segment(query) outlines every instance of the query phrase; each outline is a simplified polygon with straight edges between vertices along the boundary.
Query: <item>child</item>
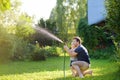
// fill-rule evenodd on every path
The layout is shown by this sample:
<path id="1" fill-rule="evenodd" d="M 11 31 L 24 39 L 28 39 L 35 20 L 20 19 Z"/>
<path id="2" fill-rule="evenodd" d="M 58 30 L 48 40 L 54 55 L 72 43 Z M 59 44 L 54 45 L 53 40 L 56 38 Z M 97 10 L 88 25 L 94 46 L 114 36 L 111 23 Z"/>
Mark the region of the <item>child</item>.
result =
<path id="1" fill-rule="evenodd" d="M 70 57 L 70 66 L 72 73 L 73 76 L 77 76 L 77 72 L 75 70 L 72 66 L 72 62 L 77 61 L 77 57 Z M 71 43 L 71 51 L 74 51 L 76 47 Z"/>

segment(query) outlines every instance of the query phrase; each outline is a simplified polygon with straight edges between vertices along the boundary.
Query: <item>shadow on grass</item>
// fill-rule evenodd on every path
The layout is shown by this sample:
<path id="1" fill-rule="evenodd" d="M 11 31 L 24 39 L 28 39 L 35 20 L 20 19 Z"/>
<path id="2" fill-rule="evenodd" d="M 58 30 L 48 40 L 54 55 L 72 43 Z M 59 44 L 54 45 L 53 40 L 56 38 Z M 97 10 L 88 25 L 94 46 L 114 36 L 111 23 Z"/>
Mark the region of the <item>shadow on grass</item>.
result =
<path id="1" fill-rule="evenodd" d="M 119 72 L 113 72 L 115 73 L 110 73 L 101 75 L 93 76 L 95 75 L 91 76 L 85 76 L 87 77 L 80 79 L 82 78 L 76 77 L 68 76 L 64 78 L 64 77 L 53 79 L 56 80 L 120 80 L 120 76 Z M 51 80 L 52 80 L 52 79 L 51 78 Z"/>

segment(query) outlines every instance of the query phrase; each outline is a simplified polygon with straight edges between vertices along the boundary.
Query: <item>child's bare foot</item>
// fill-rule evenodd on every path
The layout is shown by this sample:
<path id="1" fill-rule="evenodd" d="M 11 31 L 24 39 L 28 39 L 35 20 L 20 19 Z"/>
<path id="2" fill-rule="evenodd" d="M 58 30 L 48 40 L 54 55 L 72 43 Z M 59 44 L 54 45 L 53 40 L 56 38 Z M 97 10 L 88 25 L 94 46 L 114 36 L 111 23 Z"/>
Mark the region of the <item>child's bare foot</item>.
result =
<path id="1" fill-rule="evenodd" d="M 91 73 L 93 73 L 92 69 L 90 72 L 91 77 L 93 74 Z"/>
<path id="2" fill-rule="evenodd" d="M 84 75 L 89 74 L 91 77 L 93 72 L 92 70 L 88 70 L 84 72 L 83 75 L 86 76 Z"/>
<path id="3" fill-rule="evenodd" d="M 84 76 L 82 75 L 78 76 L 81 78 L 84 78 Z"/>
<path id="4" fill-rule="evenodd" d="M 75 73 L 71 75 L 75 76 L 74 77 L 80 76 L 76 73 Z"/>

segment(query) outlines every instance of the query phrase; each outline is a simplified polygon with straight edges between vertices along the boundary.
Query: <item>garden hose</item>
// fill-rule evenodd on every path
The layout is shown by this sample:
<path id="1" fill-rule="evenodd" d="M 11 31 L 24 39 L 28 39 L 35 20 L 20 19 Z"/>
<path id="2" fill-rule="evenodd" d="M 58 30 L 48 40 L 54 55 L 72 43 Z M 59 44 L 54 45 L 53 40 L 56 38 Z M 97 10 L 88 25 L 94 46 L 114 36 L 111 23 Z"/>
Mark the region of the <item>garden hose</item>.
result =
<path id="1" fill-rule="evenodd" d="M 65 60 L 66 56 L 64 51 L 64 61 L 63 64 L 64 62 L 63 67 L 64 78 L 65 80 Z"/>
<path id="2" fill-rule="evenodd" d="M 66 75 L 65 74 L 65 65 L 66 55 L 64 51 L 64 57 L 63 68 L 64 80 L 65 78 Z M 65 44 L 67 43 L 63 42 L 64 45 L 67 45 Z"/>

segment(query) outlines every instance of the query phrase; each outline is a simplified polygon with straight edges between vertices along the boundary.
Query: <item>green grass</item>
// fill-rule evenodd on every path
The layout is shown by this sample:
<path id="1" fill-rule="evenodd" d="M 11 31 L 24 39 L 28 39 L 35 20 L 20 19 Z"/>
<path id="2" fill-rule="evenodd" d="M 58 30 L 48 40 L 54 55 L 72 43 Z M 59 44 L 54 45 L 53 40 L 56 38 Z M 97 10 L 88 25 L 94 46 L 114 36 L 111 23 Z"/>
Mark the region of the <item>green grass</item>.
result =
<path id="1" fill-rule="evenodd" d="M 4 64 L 0 65 L 0 80 L 64 80 L 63 69 L 63 57 L 56 57 L 52 58 L 48 58 L 46 61 L 30 62 L 32 61 L 23 61 L 13 62 L 6 64 Z M 69 57 L 66 57 L 66 76 L 65 80 L 80 80 L 78 79 L 83 80 L 118 80 L 120 79 L 120 75 L 116 73 L 118 69 L 118 67 L 117 67 L 115 62 L 112 62 L 108 60 L 98 60 L 92 59 L 91 62 L 91 68 L 93 71 L 93 76 L 89 76 L 89 75 L 84 78 L 85 79 L 81 79 L 78 77 L 73 77 L 71 76 L 71 72 L 69 66 Z"/>

